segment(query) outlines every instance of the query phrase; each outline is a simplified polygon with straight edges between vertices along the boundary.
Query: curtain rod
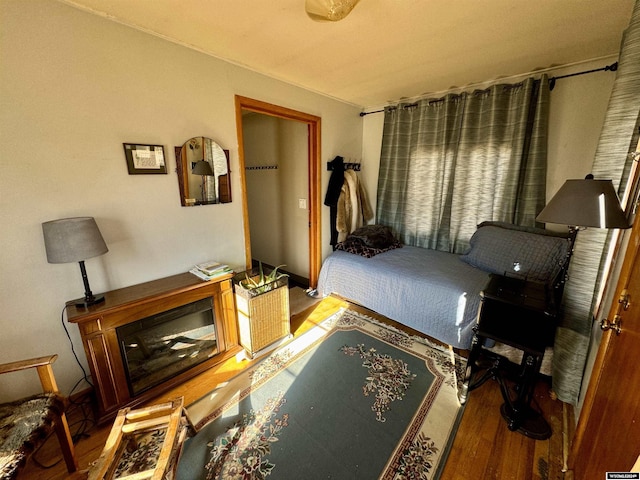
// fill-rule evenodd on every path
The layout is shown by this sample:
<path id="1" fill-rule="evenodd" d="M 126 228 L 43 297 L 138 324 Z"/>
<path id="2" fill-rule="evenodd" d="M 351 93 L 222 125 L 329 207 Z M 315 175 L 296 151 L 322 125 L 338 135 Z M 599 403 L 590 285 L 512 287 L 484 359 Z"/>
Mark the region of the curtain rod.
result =
<path id="1" fill-rule="evenodd" d="M 614 62 L 613 64 L 605 66 L 600 68 L 559 76 L 549 78 L 549 86 L 550 90 L 554 89 L 556 81 L 560 79 L 576 76 L 598 72 L 603 71 L 609 71 L 616 72 L 618 67 L 618 62 Z M 358 116 L 363 117 L 370 114 L 381 113 L 386 110 L 382 109 L 368 112 L 360 112 Z"/>
<path id="2" fill-rule="evenodd" d="M 560 76 L 552 77 L 549 80 L 549 85 L 550 91 L 554 89 L 556 80 L 576 76 L 597 72 L 602 71 L 611 71 L 615 72 L 618 68 L 618 62 L 614 62 L 613 64 L 600 68 L 579 72 L 574 73 Z"/>

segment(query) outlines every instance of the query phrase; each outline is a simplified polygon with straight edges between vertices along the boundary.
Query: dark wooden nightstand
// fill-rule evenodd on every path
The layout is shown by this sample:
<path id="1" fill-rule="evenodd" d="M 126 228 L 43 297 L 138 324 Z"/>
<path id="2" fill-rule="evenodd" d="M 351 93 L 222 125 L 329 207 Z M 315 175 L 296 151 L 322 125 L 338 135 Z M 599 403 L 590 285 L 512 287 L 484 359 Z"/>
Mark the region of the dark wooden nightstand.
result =
<path id="1" fill-rule="evenodd" d="M 557 312 L 553 288 L 545 284 L 492 274 L 488 285 L 481 293 L 481 304 L 465 375 L 464 384 L 459 399 L 464 403 L 469 391 L 480 386 L 488 379 L 492 378 L 499 382 L 505 402 L 500 408 L 509 429 L 536 439 L 545 439 L 551 436 L 551 428 L 542 415 L 530 406 L 545 349 L 553 344 L 557 320 Z M 523 358 L 519 368 L 514 372 L 513 365 L 505 359 L 482 348 L 486 340 L 495 340 L 523 351 Z M 515 384 L 515 397 L 511 394 L 507 383 L 509 377 Z"/>

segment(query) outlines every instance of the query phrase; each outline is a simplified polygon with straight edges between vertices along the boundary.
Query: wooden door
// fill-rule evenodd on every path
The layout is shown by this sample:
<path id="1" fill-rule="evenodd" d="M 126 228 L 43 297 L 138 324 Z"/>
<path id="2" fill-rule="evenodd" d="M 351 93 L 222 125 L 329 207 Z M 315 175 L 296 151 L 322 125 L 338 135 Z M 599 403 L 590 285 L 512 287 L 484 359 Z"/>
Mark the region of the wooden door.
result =
<path id="1" fill-rule="evenodd" d="M 575 479 L 600 480 L 606 478 L 605 472 L 629 472 L 640 453 L 640 222 L 640 214 L 635 219 L 615 293 L 614 301 L 607 320 L 620 322 L 621 329 L 619 334 L 612 328 L 604 332 L 572 446 L 569 464 Z"/>

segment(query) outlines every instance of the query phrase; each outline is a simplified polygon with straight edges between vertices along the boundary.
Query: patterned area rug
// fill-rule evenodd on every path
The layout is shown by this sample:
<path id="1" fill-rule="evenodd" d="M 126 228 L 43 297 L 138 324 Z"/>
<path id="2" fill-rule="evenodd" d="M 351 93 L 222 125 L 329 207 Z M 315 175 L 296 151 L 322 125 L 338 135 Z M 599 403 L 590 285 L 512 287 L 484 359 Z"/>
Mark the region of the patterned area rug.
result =
<path id="1" fill-rule="evenodd" d="M 186 441 L 176 475 L 177 479 L 263 479 L 267 477 L 282 479 L 435 479 L 439 477 L 463 411 L 458 401 L 453 353 L 439 349 L 423 340 L 386 326 L 363 314 L 348 309 L 339 312 L 188 407 L 188 415 L 198 434 Z"/>

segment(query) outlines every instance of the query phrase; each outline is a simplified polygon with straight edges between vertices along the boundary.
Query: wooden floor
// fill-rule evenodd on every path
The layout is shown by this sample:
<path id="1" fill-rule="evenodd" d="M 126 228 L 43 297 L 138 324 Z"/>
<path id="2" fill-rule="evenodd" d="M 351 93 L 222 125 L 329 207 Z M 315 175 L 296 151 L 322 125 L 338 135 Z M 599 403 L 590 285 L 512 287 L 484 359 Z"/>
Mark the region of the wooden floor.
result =
<path id="1" fill-rule="evenodd" d="M 515 432 L 509 431 L 500 413 L 500 406 L 503 402 L 499 387 L 495 381 L 489 381 L 471 393 L 459 428 L 442 475 L 441 480 L 489 479 L 540 480 L 563 479 L 563 403 L 551 399 L 549 386 L 543 381 L 538 383 L 535 398 L 545 417 L 552 426 L 553 434 L 549 440 L 535 441 Z M 62 461 L 49 468 L 44 468 L 31 460 L 18 478 L 25 479 L 57 480 L 69 478 L 77 480 L 86 478 L 89 465 L 99 457 L 110 430 L 110 425 L 98 428 L 90 424 L 87 433 L 76 443 L 76 452 L 81 471 L 69 477 Z M 217 384 L 233 376 L 248 365 L 248 361 L 238 362 L 233 359 L 160 396 L 151 403 L 157 403 L 183 395 L 186 406 L 204 395 Z M 292 332 L 297 337 L 346 303 L 331 297 L 292 317 Z M 45 465 L 56 462 L 58 450 L 57 441 L 54 435 L 35 456 L 38 463 Z M 68 413 L 72 431 L 76 431 L 85 424 L 80 408 L 72 408 Z"/>

